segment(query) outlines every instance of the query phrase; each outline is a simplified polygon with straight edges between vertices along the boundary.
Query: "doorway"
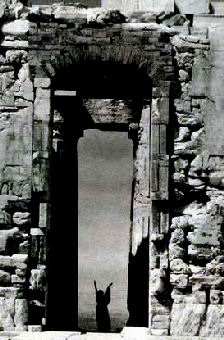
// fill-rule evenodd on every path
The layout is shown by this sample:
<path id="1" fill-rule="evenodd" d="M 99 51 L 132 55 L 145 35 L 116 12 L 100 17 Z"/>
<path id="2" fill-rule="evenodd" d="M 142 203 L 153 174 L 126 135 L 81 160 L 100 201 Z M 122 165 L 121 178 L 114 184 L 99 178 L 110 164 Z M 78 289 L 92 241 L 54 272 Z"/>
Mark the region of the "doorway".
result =
<path id="1" fill-rule="evenodd" d="M 128 318 L 130 326 L 142 326 L 142 314 L 144 314 L 144 326 L 147 326 L 148 304 L 148 232 L 144 237 L 144 246 L 139 238 L 139 232 L 135 225 L 140 223 L 132 218 L 136 200 L 142 204 L 140 200 L 148 199 L 148 176 L 150 107 L 151 83 L 135 70 L 134 75 L 129 65 L 116 65 L 112 68 L 105 64 L 92 67 L 76 68 L 75 76 L 59 73 L 53 84 L 53 89 L 62 89 L 60 84 L 66 75 L 68 80 L 64 89 L 68 92 L 77 88 L 75 96 L 53 97 L 52 106 L 54 112 L 52 152 L 52 219 L 49 233 L 48 266 L 47 329 L 71 330 L 80 328 L 86 330 L 96 330 L 95 313 L 95 294 L 93 282 L 96 278 L 98 288 L 105 291 L 106 285 L 113 281 L 110 309 L 112 331 L 123 328 Z M 101 163 L 99 161 L 93 166 L 92 154 L 97 159 L 104 155 L 105 163 L 92 175 L 87 174 L 83 179 L 102 179 L 101 171 L 106 174 L 105 181 L 100 184 L 103 194 L 112 190 L 112 197 L 115 191 L 120 194 L 121 188 L 126 187 L 127 195 L 125 199 L 119 197 L 111 204 L 95 195 L 86 190 L 86 197 L 80 194 L 81 177 L 88 168 L 85 162 L 89 157 L 90 171 Z M 106 224 L 108 228 L 105 234 L 110 234 L 105 246 L 103 236 L 98 250 L 89 249 L 88 244 L 98 245 L 97 237 L 104 230 L 94 233 L 100 223 L 102 228 L 102 219 L 95 217 L 95 228 L 92 222 L 95 213 L 89 211 L 91 207 L 98 211 L 95 205 L 97 201 L 101 203 L 107 203 L 107 207 L 103 207 L 102 212 L 110 211 Z M 102 274 L 96 266 L 101 267 L 102 258 L 106 258 L 104 252 L 111 258 L 111 249 L 113 249 L 114 264 L 110 263 L 113 268 L 109 270 L 109 261 L 102 266 Z M 90 144 L 84 148 L 83 162 L 85 171 L 80 168 L 82 162 L 79 158 L 78 146 L 89 140 Z M 82 216 L 78 214 L 78 195 L 87 207 L 89 213 Z M 127 187 L 118 172 L 113 179 L 117 165 L 129 179 Z M 96 147 L 94 140 L 99 143 L 101 137 L 97 137 L 97 133 L 105 135 L 101 142 L 100 154 L 94 154 Z M 126 222 L 113 220 L 120 210 L 124 213 L 125 209 Z M 142 213 L 140 208 L 140 215 L 144 228 L 148 228 L 145 216 L 149 211 Z M 140 272 L 141 279 L 136 287 L 135 276 Z M 140 322 L 136 315 L 136 300 L 139 307 Z M 92 192 L 100 185 L 90 182 Z M 129 252 L 134 243 L 137 247 L 135 253 Z M 131 79 L 135 75 L 137 80 L 134 87 Z M 103 169 L 104 164 L 109 164 L 109 168 Z M 114 86 L 116 78 L 121 80 Z M 92 76 L 87 76 L 86 68 Z M 129 162 L 124 158 L 129 154 Z M 121 149 L 121 158 L 117 151 Z M 88 268 L 88 263 L 92 264 L 92 268 Z M 85 78 L 81 71 L 86 72 Z M 121 208 L 125 202 L 126 208 Z M 88 155 L 88 148 L 92 149 Z M 78 222 L 83 218 L 85 222 Z M 141 242 L 136 244 L 135 239 Z M 87 299 L 90 304 L 86 305 Z"/>
<path id="2" fill-rule="evenodd" d="M 94 129 L 84 131 L 84 138 L 79 139 L 78 148 L 78 191 L 79 195 L 78 224 L 78 328 L 87 331 L 97 331 L 96 316 L 96 303 L 94 279 L 97 283 L 97 288 L 104 291 L 109 283 L 113 282 L 111 289 L 111 301 L 108 307 L 111 321 L 111 332 L 120 331 L 125 325 L 128 319 L 127 302 L 128 276 L 128 261 L 130 226 L 130 215 L 133 169 L 133 145 L 126 132 L 110 131 L 102 131 Z"/>

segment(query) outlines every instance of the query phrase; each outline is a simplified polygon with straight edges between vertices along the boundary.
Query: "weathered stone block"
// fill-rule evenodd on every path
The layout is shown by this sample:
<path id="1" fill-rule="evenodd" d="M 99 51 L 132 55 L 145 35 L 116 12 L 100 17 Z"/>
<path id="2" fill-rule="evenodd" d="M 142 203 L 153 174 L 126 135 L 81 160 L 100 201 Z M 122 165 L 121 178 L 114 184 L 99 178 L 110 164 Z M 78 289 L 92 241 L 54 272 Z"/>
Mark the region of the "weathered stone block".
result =
<path id="1" fill-rule="evenodd" d="M 0 211 L 0 223 L 1 229 L 5 227 L 10 226 L 12 221 L 11 216 L 11 215 L 3 211 Z M 3 193 L 3 195 L 8 193 L 8 185 L 4 184 L 3 184 L 1 192 L 2 195 Z"/>
<path id="2" fill-rule="evenodd" d="M 25 326 L 28 322 L 28 305 L 27 300 L 23 299 L 16 299 L 15 302 L 15 311 L 14 322 L 16 327 L 21 327 L 21 328 Z"/>
<path id="3" fill-rule="evenodd" d="M 15 240 L 17 236 L 18 231 L 19 231 L 17 227 L 16 227 L 9 230 L 1 230 L 0 233 L 0 253 L 6 253 L 7 251 L 11 252 L 12 243 L 11 245 L 9 242 L 9 240 Z"/>
<path id="4" fill-rule="evenodd" d="M 170 13 L 168 12 L 174 12 L 174 0 L 160 0 L 162 1 L 156 0 L 140 0 L 139 2 L 139 6 L 138 10 L 146 11 L 144 10 L 150 11 L 154 13 L 160 13 L 163 11 Z M 125 1 L 127 2 L 129 0 Z"/>
<path id="5" fill-rule="evenodd" d="M 182 289 L 188 287 L 189 284 L 188 279 L 188 275 L 180 274 L 170 274 L 170 282 L 172 285 L 173 286 L 177 288 L 181 288 Z"/>
<path id="6" fill-rule="evenodd" d="M 150 286 L 151 294 L 155 296 L 160 294 L 164 292 L 166 289 L 165 283 L 164 282 L 162 278 L 164 277 L 164 271 L 160 269 L 153 269 L 151 272 L 151 279 Z"/>
<path id="7" fill-rule="evenodd" d="M 40 203 L 39 212 L 39 227 L 42 228 L 46 228 L 47 226 L 48 210 L 48 204 L 46 203 Z"/>
<path id="8" fill-rule="evenodd" d="M 51 83 L 51 82 L 50 78 L 35 78 L 34 81 L 34 87 L 49 88 Z"/>
<path id="9" fill-rule="evenodd" d="M 191 244 L 191 245 L 188 246 L 188 254 L 191 259 L 200 257 L 200 259 L 205 259 L 209 260 L 212 259 L 213 255 L 212 256 L 211 250 L 208 246 L 208 248 Z"/>
<path id="10" fill-rule="evenodd" d="M 6 330 L 10 331 L 14 330 L 14 324 L 12 316 L 14 312 L 14 298 L 8 298 L 0 297 L 0 329 L 3 330 L 3 329 Z"/>
<path id="11" fill-rule="evenodd" d="M 150 330 L 151 334 L 151 335 L 158 336 L 168 336 L 169 332 L 169 330 L 167 329 L 152 329 Z"/>
<path id="12" fill-rule="evenodd" d="M 183 259 L 184 257 L 185 252 L 184 249 L 176 244 L 170 244 L 169 249 L 169 257 L 170 261 L 174 260 L 175 259 Z"/>
<path id="13" fill-rule="evenodd" d="M 211 84 L 211 63 L 209 59 L 204 57 L 199 56 L 195 59 L 192 71 L 192 80 L 191 93 L 189 93 L 193 96 L 207 96 L 210 94 Z"/>
<path id="14" fill-rule="evenodd" d="M 56 20 L 60 20 L 66 22 L 73 21 L 77 21 L 75 22 L 85 24 L 87 21 L 87 13 L 85 10 L 84 12 L 78 11 L 73 7 L 60 5 L 54 9 L 53 14 Z"/>
<path id="15" fill-rule="evenodd" d="M 195 15 L 193 18 L 193 28 L 203 29 L 204 28 L 208 29 L 211 26 L 215 27 L 219 26 L 223 27 L 224 19 L 224 17 L 221 15 Z"/>
<path id="16" fill-rule="evenodd" d="M 11 260 L 10 256 L 4 256 L 0 255 L 0 268 L 5 269 L 6 267 L 6 269 L 11 267 Z"/>
<path id="17" fill-rule="evenodd" d="M 198 40 L 197 42 L 196 37 L 192 37 L 191 35 L 187 36 L 181 35 L 179 36 L 175 35 L 172 39 L 171 37 L 171 42 L 176 48 L 179 52 L 188 52 L 192 53 L 193 50 L 203 50 L 208 51 L 209 49 L 209 47 L 206 39 L 206 41 L 199 40 L 199 38 L 197 38 Z"/>
<path id="18" fill-rule="evenodd" d="M 214 305 L 221 304 L 222 304 L 223 300 L 223 296 L 222 291 L 218 290 L 210 290 L 210 303 Z"/>
<path id="19" fill-rule="evenodd" d="M 12 35 L 14 36 L 23 35 L 27 33 L 28 33 L 29 27 L 29 22 L 28 20 L 18 19 L 11 22 L 7 23 L 2 26 L 2 33 L 6 35 Z"/>
<path id="20" fill-rule="evenodd" d="M 11 256 L 11 260 L 12 266 L 13 266 L 19 269 L 25 269 L 27 268 L 27 264 L 28 256 L 27 254 L 15 254 Z"/>
<path id="21" fill-rule="evenodd" d="M 36 96 L 37 98 L 41 98 L 50 100 L 51 91 L 49 89 L 37 87 L 36 92 Z"/>
<path id="22" fill-rule="evenodd" d="M 44 288 L 46 275 L 44 267 L 39 269 L 32 269 L 31 271 L 31 275 L 30 280 L 29 280 L 31 285 L 30 288 L 34 290 L 42 290 Z"/>
<path id="23" fill-rule="evenodd" d="M 207 316 L 203 319 L 206 321 L 204 321 L 200 330 L 199 335 L 203 337 L 212 337 L 216 336 L 217 337 L 221 336 L 222 338 L 224 331 L 224 306 L 222 305 L 216 305 L 210 304 L 212 305 L 208 305 L 206 315 Z"/>
<path id="24" fill-rule="evenodd" d="M 15 224 L 20 227 L 28 225 L 30 222 L 30 213 L 26 212 L 15 212 L 13 216 L 13 220 L 14 224 Z"/>
<path id="25" fill-rule="evenodd" d="M 206 309 L 206 304 L 173 304 L 172 310 L 171 313 L 171 325 L 170 334 L 174 336 L 195 336 L 197 335 L 199 331 L 201 326 L 202 320 L 204 320 Z"/>
<path id="26" fill-rule="evenodd" d="M 207 300 L 206 295 L 206 291 L 198 291 L 200 290 L 196 291 L 193 294 L 193 295 L 196 299 L 196 302 L 199 304 L 206 304 Z"/>
<path id="27" fill-rule="evenodd" d="M 146 327 L 124 327 L 121 333 L 121 336 L 125 338 L 140 336 L 143 340 L 148 334 L 149 336 L 149 329 Z"/>
<path id="28" fill-rule="evenodd" d="M 183 230 L 187 228 L 189 225 L 189 221 L 188 223 L 189 218 L 186 216 L 176 216 L 178 217 L 173 217 L 171 227 L 170 225 L 171 230 L 173 230 L 179 228 L 183 229 Z"/>
<path id="29" fill-rule="evenodd" d="M 39 228 L 31 228 L 30 231 L 30 235 L 35 236 L 43 236 L 44 235 L 43 231 Z"/>
<path id="30" fill-rule="evenodd" d="M 21 87 L 21 91 L 24 93 L 22 95 L 25 100 L 32 101 L 34 96 L 33 89 L 33 83 L 28 79 L 26 79 L 22 85 Z"/>
<path id="31" fill-rule="evenodd" d="M 19 296 L 19 289 L 14 287 L 0 287 L 0 297 L 3 297 L 8 299 L 13 298 L 11 299 L 15 300 L 15 298 Z M 14 305 L 14 302 L 13 303 Z"/>
<path id="32" fill-rule="evenodd" d="M 181 14 L 204 14 L 209 13 L 209 0 L 197 0 L 197 2 L 196 2 L 193 0 L 175 0 L 175 4 L 179 10 Z"/>
<path id="33" fill-rule="evenodd" d="M 17 268 L 16 270 L 15 268 L 15 274 L 19 276 L 25 276 L 26 274 L 26 269 L 21 269 Z"/>
<path id="34" fill-rule="evenodd" d="M 10 274 L 8 272 L 1 270 L 0 271 L 0 283 L 6 283 L 10 282 Z"/>
<path id="35" fill-rule="evenodd" d="M 50 118 L 50 100 L 47 98 L 38 98 L 38 96 L 35 100 L 34 105 L 34 119 L 36 120 L 49 122 Z"/>
<path id="36" fill-rule="evenodd" d="M 188 241 L 194 245 L 209 246 L 218 246 L 220 245 L 219 232 L 213 230 L 212 232 L 195 231 L 195 232 L 188 233 L 188 238 L 187 236 Z"/>
<path id="37" fill-rule="evenodd" d="M 176 228 L 172 233 L 171 235 L 170 244 L 172 244 L 183 245 L 185 238 L 183 230 L 180 228 Z"/>
<path id="38" fill-rule="evenodd" d="M 169 98 L 164 97 L 160 98 L 152 99 L 152 110 L 151 108 L 152 114 L 152 123 L 155 124 L 168 124 L 169 122 Z"/>
<path id="39" fill-rule="evenodd" d="M 28 41 L 26 40 L 14 40 L 12 41 L 4 40 L 0 45 L 3 47 L 11 49 L 21 49 L 23 50 L 28 48 Z"/>
<path id="40" fill-rule="evenodd" d="M 152 317 L 152 328 L 157 329 L 168 329 L 170 324 L 170 316 L 168 315 L 156 315 Z"/>
<path id="41" fill-rule="evenodd" d="M 182 259 L 175 259 L 170 262 L 170 270 L 174 273 L 188 273 L 189 271 L 188 265 L 185 263 L 184 263 Z"/>
<path id="42" fill-rule="evenodd" d="M 212 13 L 220 15 L 220 14 L 223 15 L 224 13 L 224 2 L 222 1 L 217 1 L 213 0 L 215 1 L 212 0 L 211 3 L 211 5 Z"/>

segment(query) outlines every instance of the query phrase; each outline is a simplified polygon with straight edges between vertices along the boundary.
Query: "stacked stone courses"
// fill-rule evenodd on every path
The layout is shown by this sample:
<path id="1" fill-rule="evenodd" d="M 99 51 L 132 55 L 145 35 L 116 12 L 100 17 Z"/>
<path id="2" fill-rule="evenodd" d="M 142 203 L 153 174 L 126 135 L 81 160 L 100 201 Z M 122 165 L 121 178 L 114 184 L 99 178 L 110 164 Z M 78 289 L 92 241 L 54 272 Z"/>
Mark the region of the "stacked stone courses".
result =
<path id="1" fill-rule="evenodd" d="M 46 329 L 48 282 L 48 237 L 51 230 L 51 194 L 52 154 L 60 155 L 65 137 L 63 133 L 64 116 L 58 112 L 54 94 L 58 74 L 66 74 L 80 65 L 115 65 L 130 66 L 148 78 L 141 105 L 136 115 L 136 98 L 120 99 L 81 98 L 82 106 L 91 118 L 94 126 L 108 124 L 112 128 L 120 124 L 125 125 L 134 146 L 134 184 L 132 202 L 133 213 L 132 217 L 130 255 L 135 257 L 141 244 L 148 240 L 148 298 L 147 326 L 151 335 L 196 336 L 224 336 L 224 242 L 223 234 L 224 218 L 224 140 L 223 97 L 224 79 L 223 64 L 224 2 L 200 0 L 194 7 L 192 0 L 181 1 L 164 1 L 165 11 L 161 13 L 161 5 L 139 2 L 138 8 L 125 7 L 108 9 L 112 4 L 106 1 L 104 8 L 85 8 L 85 6 L 60 4 L 27 6 L 19 2 L 1 3 L 0 12 L 1 24 L 0 61 L 0 331 L 21 331 Z M 85 123 L 76 130 L 78 139 L 86 127 Z M 130 314 L 134 315 L 134 306 L 129 306 Z"/>

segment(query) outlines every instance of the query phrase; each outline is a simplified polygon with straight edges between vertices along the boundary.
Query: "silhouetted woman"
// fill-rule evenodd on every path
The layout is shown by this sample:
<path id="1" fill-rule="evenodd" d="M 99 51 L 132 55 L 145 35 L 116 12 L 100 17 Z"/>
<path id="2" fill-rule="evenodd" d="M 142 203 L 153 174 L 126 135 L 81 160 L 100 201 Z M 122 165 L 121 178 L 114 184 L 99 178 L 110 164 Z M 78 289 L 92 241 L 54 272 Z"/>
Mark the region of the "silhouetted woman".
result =
<path id="1" fill-rule="evenodd" d="M 97 330 L 100 332 L 109 332 L 111 328 L 110 319 L 110 318 L 107 306 L 110 302 L 110 287 L 111 287 L 113 283 L 110 283 L 106 289 L 105 294 L 102 290 L 98 290 L 96 285 L 96 281 L 94 279 L 94 284 L 96 292 L 96 314 Z"/>

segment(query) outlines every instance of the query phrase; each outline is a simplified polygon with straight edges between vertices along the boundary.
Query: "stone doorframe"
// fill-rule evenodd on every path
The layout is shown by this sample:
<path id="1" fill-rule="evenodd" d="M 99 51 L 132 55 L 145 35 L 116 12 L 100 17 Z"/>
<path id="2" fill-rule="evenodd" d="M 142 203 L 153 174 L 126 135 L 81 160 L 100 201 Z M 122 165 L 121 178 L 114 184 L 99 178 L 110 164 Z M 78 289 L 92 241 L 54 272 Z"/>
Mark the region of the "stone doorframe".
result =
<path id="1" fill-rule="evenodd" d="M 158 313 L 162 319 L 163 334 L 169 334 L 170 310 L 169 281 L 167 277 L 168 259 L 169 217 L 169 152 L 167 134 L 169 123 L 169 118 L 171 87 L 175 75 L 175 71 L 171 45 L 168 32 L 163 31 L 159 25 L 147 24 L 119 24 L 105 27 L 81 29 L 77 37 L 77 28 L 73 22 L 69 26 L 58 23 L 52 23 L 50 33 L 47 24 L 43 22 L 38 29 L 33 22 L 29 36 L 29 63 L 34 89 L 33 136 L 33 168 L 32 172 L 33 192 L 33 199 L 39 214 L 39 224 L 49 231 L 51 216 L 50 178 L 53 112 L 52 101 L 53 92 L 59 88 L 53 88 L 56 75 L 76 65 L 95 62 L 110 65 L 132 65 L 150 80 L 148 92 L 151 102 L 143 106 L 141 116 L 139 120 L 126 121 L 126 129 L 133 140 L 135 146 L 132 214 L 131 239 L 129 259 L 129 288 L 128 307 L 130 315 L 128 326 L 148 326 L 151 330 L 158 329 Z M 45 51 L 44 39 L 41 44 L 36 44 L 36 30 L 43 33 L 44 38 L 50 36 L 51 43 Z M 147 289 L 147 297 L 140 294 Z M 60 40 L 58 33 L 60 29 L 60 36 Z M 142 265 L 144 273 L 141 272 Z M 69 46 L 66 45 L 69 40 Z M 144 313 L 142 318 L 142 309 Z"/>
<path id="2" fill-rule="evenodd" d="M 138 250 L 144 240 L 148 238 L 148 258 L 144 260 L 149 264 L 148 275 L 148 303 L 147 324 L 140 324 L 136 318 L 134 310 L 138 311 L 133 304 L 130 294 L 135 293 L 141 288 L 141 282 L 129 289 L 129 313 L 134 313 L 130 319 L 130 326 L 148 326 L 152 331 L 155 326 L 153 318 L 159 309 L 167 321 L 167 327 L 164 333 L 169 332 L 169 316 L 170 298 L 167 294 L 168 289 L 165 283 L 168 279 L 166 275 L 169 264 L 168 259 L 169 208 L 169 156 L 167 152 L 167 127 L 169 123 L 169 108 L 170 82 L 163 80 L 152 84 L 152 96 L 151 103 L 143 108 L 140 121 L 134 121 L 128 125 L 129 137 L 133 139 L 135 147 L 134 172 L 134 188 L 132 201 L 133 209 L 133 219 L 131 229 L 131 239 L 129 265 L 138 254 Z M 35 94 L 33 120 L 33 193 L 36 204 L 39 204 L 39 225 L 42 229 L 46 228 L 46 236 L 50 228 L 51 194 L 50 173 L 52 138 L 52 107 L 51 102 L 52 96 L 51 79 L 37 76 L 34 79 Z M 135 264 L 130 270 L 134 270 L 137 268 Z"/>

